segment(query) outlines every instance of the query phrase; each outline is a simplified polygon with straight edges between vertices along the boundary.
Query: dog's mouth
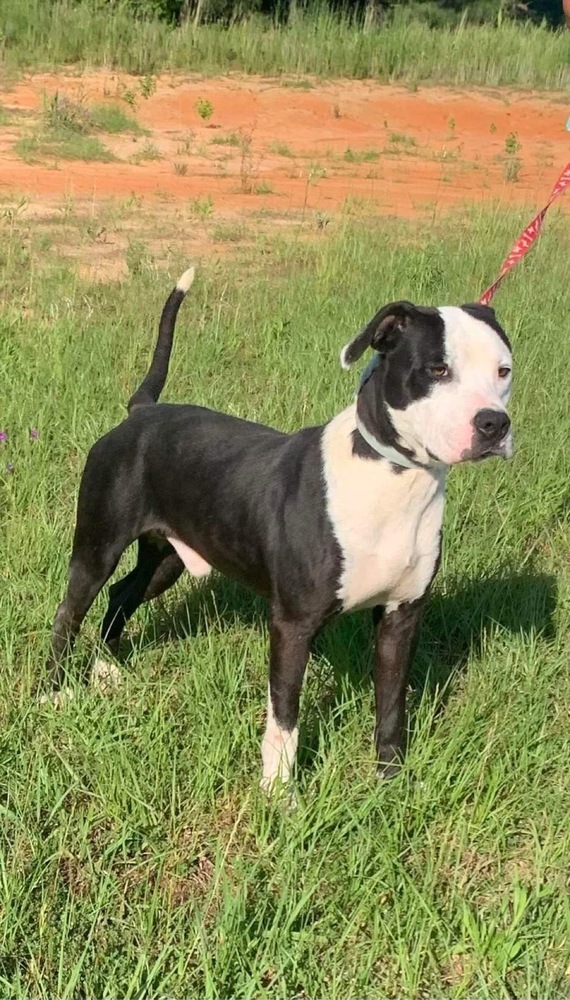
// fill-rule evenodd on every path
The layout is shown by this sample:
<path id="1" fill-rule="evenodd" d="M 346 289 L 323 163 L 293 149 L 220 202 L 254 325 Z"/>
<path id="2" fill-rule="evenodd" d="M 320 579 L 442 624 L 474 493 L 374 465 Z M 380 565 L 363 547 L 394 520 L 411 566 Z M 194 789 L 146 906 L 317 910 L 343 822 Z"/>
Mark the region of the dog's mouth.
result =
<path id="1" fill-rule="evenodd" d="M 489 447 L 479 446 L 475 446 L 463 452 L 461 458 L 461 462 L 480 462 L 488 458 L 499 457 L 505 460 L 509 460 L 513 455 L 514 451 L 513 436 L 510 430 L 505 437 L 499 442 Z"/>

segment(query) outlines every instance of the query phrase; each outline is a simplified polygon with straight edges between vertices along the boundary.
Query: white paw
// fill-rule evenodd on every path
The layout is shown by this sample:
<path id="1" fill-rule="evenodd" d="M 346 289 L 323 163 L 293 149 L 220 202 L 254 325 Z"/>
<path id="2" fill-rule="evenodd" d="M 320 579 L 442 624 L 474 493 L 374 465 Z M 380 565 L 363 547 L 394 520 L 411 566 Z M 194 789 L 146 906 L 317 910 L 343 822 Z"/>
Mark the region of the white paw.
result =
<path id="1" fill-rule="evenodd" d="M 68 687 L 48 693 L 42 695 L 40 699 L 41 704 L 51 703 L 56 708 L 62 708 L 67 703 L 74 699 L 74 694 L 72 689 Z"/>
<path id="2" fill-rule="evenodd" d="M 97 658 L 91 671 L 90 680 L 90 684 L 93 689 L 103 694 L 106 694 L 120 686 L 122 679 L 119 669 L 116 665 L 99 658 Z"/>
<path id="3" fill-rule="evenodd" d="M 260 788 L 267 798 L 276 801 L 284 807 L 287 812 L 292 812 L 296 810 L 298 805 L 297 798 L 294 791 L 290 785 L 283 782 L 280 777 L 276 776 L 267 777 L 265 775 L 260 781 Z"/>

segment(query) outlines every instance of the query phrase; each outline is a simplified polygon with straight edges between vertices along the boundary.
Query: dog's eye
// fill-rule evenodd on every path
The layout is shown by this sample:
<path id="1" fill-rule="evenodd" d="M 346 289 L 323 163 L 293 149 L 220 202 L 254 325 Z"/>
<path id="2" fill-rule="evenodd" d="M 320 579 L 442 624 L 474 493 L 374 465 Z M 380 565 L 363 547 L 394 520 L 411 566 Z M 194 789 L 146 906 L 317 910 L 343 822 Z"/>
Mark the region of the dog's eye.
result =
<path id="1" fill-rule="evenodd" d="M 511 372 L 510 368 L 506 366 L 503 366 L 498 368 L 498 375 L 500 379 L 505 379 L 509 376 Z"/>
<path id="2" fill-rule="evenodd" d="M 436 379 L 440 380 L 445 379 L 450 377 L 450 371 L 447 365 L 442 365 L 431 366 L 428 370 L 431 376 Z"/>

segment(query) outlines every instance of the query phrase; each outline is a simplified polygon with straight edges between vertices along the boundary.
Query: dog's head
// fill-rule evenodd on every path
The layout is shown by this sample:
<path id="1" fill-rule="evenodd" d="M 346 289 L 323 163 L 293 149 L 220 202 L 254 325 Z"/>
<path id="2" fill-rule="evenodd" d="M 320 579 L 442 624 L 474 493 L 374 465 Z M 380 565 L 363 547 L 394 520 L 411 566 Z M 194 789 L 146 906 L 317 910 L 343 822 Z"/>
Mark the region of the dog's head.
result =
<path id="1" fill-rule="evenodd" d="M 506 407 L 510 396 L 512 360 L 509 341 L 490 307 L 478 304 L 441 308 L 421 307 L 403 301 L 384 306 L 341 352 L 341 364 L 348 369 L 369 347 L 378 353 L 363 375 L 357 399 L 358 423 L 367 440 L 395 450 L 405 459 L 422 465 L 451 464 L 497 455 L 508 459 L 513 451 L 512 433 Z"/>

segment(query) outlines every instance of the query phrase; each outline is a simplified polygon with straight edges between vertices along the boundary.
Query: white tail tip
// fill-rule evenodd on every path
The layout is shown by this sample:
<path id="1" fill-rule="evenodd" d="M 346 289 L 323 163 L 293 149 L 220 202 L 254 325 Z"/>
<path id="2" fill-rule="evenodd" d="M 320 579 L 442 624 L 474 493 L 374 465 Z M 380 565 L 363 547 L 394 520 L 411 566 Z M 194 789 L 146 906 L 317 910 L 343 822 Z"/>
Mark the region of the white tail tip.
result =
<path id="1" fill-rule="evenodd" d="M 348 349 L 350 345 L 346 344 L 342 349 L 340 353 L 340 362 L 342 370 L 348 370 L 351 368 L 351 364 L 346 360 L 346 356 Z"/>
<path id="2" fill-rule="evenodd" d="M 176 286 L 177 289 L 185 294 L 188 292 L 194 280 L 195 274 L 195 267 L 191 267 L 185 271 L 179 279 Z"/>

